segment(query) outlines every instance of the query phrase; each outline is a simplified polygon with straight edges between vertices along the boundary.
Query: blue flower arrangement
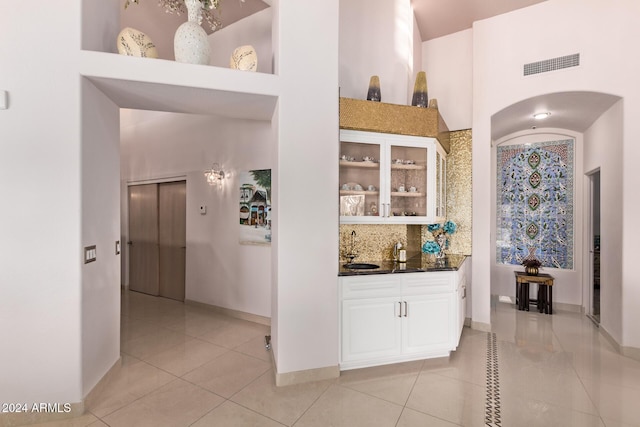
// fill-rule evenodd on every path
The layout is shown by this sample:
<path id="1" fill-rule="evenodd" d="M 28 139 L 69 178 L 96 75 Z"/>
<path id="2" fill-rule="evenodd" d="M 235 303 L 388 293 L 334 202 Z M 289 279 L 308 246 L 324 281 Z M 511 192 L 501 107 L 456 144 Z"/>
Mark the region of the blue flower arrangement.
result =
<path id="1" fill-rule="evenodd" d="M 443 229 L 444 233 L 451 235 L 456 232 L 457 228 L 456 224 L 452 221 L 448 221 L 444 223 Z"/>
<path id="2" fill-rule="evenodd" d="M 422 252 L 430 254 L 439 254 L 439 256 L 444 256 L 444 250 L 448 245 L 448 237 L 456 232 L 458 226 L 452 221 L 447 221 L 442 225 L 438 223 L 426 225 L 428 230 L 435 237 L 435 241 L 426 241 L 422 247 Z"/>
<path id="3" fill-rule="evenodd" d="M 425 253 L 431 254 L 435 254 L 440 252 L 440 246 L 434 241 L 426 241 L 422 247 L 422 252 Z"/>

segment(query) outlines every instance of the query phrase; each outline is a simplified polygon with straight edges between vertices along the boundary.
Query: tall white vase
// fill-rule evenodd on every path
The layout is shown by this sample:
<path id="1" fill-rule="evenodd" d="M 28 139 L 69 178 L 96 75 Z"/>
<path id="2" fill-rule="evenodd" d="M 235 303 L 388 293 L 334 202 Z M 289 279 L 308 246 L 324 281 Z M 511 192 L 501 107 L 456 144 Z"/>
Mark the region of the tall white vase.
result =
<path id="1" fill-rule="evenodd" d="M 198 0 L 184 0 L 188 11 L 188 21 L 180 25 L 176 31 L 174 39 L 174 50 L 175 60 L 179 62 L 197 64 L 209 65 L 210 61 L 210 46 L 206 32 L 201 26 L 202 3 Z"/>

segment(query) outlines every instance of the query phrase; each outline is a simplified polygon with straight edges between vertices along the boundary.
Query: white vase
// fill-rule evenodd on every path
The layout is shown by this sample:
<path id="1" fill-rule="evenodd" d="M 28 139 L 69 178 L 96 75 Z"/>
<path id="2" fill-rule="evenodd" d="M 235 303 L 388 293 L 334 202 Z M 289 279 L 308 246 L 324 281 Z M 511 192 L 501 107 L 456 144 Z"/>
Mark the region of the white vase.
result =
<path id="1" fill-rule="evenodd" d="M 202 10 L 202 3 L 198 0 L 184 0 L 188 11 L 188 21 L 180 25 L 176 31 L 174 39 L 174 50 L 175 60 L 179 62 L 197 64 L 209 65 L 210 61 L 210 47 L 206 31 L 200 26 Z"/>

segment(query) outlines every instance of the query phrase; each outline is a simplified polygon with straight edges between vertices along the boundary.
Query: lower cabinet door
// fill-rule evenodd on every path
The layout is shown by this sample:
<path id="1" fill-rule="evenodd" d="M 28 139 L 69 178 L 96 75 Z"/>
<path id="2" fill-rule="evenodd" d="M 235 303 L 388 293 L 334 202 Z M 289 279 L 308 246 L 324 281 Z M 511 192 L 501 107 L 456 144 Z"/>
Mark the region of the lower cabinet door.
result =
<path id="1" fill-rule="evenodd" d="M 415 296 L 409 296 L 403 297 L 403 303 L 402 354 L 409 354 L 418 353 L 447 355 L 452 348 L 452 339 L 455 335 L 456 319 L 456 301 L 452 293 Z M 406 301 L 406 311 L 404 306 Z"/>
<path id="2" fill-rule="evenodd" d="M 399 298 L 387 297 L 389 298 L 381 298 L 350 300 L 343 300 L 342 305 L 342 340 L 341 345 L 342 361 L 346 362 L 394 356 L 400 354 L 401 348 L 401 329 L 402 323 L 400 302 Z"/>

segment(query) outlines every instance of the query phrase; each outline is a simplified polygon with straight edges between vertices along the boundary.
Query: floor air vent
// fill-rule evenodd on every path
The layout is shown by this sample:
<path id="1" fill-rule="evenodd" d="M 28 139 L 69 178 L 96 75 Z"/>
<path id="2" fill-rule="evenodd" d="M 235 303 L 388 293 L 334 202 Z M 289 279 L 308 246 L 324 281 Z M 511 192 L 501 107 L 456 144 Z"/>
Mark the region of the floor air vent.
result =
<path id="1" fill-rule="evenodd" d="M 530 63 L 524 65 L 524 76 L 542 73 L 556 70 L 578 66 L 580 65 L 580 54 L 573 54 L 571 55 L 564 56 L 546 60 Z"/>

